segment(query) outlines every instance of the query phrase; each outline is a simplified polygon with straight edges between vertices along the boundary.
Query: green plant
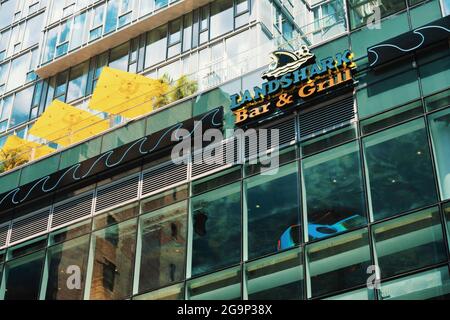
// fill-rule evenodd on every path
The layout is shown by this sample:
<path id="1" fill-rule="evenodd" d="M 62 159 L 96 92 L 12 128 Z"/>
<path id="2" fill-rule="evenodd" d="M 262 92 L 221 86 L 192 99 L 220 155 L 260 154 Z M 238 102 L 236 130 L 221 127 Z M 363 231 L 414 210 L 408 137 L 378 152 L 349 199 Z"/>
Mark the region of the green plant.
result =
<path id="1" fill-rule="evenodd" d="M 0 150 L 0 159 L 2 159 L 2 163 L 0 165 L 0 173 L 2 173 L 13 169 L 28 162 L 28 160 L 27 159 L 22 156 L 24 155 L 14 150 Z"/>
<path id="2" fill-rule="evenodd" d="M 184 75 L 179 78 L 179 79 L 175 81 L 167 74 L 162 75 L 158 80 L 162 83 L 164 88 L 163 92 L 160 96 L 156 98 L 155 105 L 155 109 L 161 108 L 166 105 L 194 94 L 198 91 L 198 83 L 194 80 L 190 80 L 188 76 Z"/>

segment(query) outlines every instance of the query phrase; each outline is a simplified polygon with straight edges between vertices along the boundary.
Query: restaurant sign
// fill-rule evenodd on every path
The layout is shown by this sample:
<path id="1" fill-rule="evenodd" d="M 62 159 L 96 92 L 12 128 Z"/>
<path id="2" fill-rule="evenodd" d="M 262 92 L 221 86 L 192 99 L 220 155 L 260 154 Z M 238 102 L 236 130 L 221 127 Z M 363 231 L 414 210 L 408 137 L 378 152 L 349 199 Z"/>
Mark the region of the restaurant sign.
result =
<path id="1" fill-rule="evenodd" d="M 231 104 L 231 109 L 234 113 L 236 125 L 242 125 L 267 115 L 267 116 L 281 109 L 300 104 L 329 90 L 353 81 L 353 70 L 357 67 L 353 61 L 353 55 L 351 51 L 347 50 L 316 62 L 315 54 L 311 53 L 307 46 L 303 45 L 298 51 L 294 52 L 282 50 L 275 51 L 271 55 L 273 62 L 269 65 L 269 69 L 261 77 L 266 80 L 262 85 L 230 96 Z"/>

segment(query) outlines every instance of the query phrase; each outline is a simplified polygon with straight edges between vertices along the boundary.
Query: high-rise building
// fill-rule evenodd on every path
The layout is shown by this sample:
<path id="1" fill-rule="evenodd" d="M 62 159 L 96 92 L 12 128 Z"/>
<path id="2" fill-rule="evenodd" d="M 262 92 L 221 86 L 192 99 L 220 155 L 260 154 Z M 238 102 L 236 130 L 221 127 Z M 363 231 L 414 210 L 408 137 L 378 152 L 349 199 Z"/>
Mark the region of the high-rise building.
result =
<path id="1" fill-rule="evenodd" d="M 71 299 L 245 299 L 447 299 L 450 295 L 450 0 L 0 0 L 0 299 L 66 300 Z"/>

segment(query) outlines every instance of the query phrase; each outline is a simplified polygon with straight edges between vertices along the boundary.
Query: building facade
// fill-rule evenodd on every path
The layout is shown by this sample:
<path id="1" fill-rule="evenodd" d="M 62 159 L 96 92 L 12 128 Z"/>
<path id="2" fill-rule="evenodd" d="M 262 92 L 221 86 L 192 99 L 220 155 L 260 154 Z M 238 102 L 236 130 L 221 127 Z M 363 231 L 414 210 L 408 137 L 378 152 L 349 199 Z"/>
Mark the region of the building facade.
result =
<path id="1" fill-rule="evenodd" d="M 301 299 L 448 299 L 450 293 L 450 1 L 446 0 L 177 0 L 9 0 L 0 2 L 0 148 L 4 151 L 12 136 L 38 145 L 24 162 L 20 155 L 3 153 L 0 178 L 0 300 L 127 299 L 147 300 L 170 299 Z M 146 113 L 132 118 L 93 109 L 91 104 L 105 67 L 160 80 L 175 89 L 164 96 Z M 67 144 L 34 135 L 32 130 L 56 99 L 109 122 L 109 129 Z M 219 128 L 225 135 L 223 141 L 195 149 L 181 162 L 174 162 L 169 155 L 174 145 L 168 138 L 181 127 L 193 133 L 198 120 L 204 129 Z M 271 52 L 282 52 L 295 60 L 314 55 L 315 61 L 298 63 L 305 68 L 273 76 L 283 66 L 271 64 Z M 276 129 L 277 135 L 269 135 L 269 146 L 256 145 L 251 135 L 262 140 L 262 134 L 251 129 Z M 215 153 L 216 163 L 195 162 L 196 156 L 210 152 L 211 147 L 225 152 Z M 242 142 L 227 129 L 250 129 Z M 257 155 L 278 160 L 279 166 L 269 169 Z M 244 146 L 229 157 L 224 157 L 229 146 Z M 49 154 L 36 158 L 39 149 L 52 148 Z M 277 108 L 264 112 L 269 103 Z"/>

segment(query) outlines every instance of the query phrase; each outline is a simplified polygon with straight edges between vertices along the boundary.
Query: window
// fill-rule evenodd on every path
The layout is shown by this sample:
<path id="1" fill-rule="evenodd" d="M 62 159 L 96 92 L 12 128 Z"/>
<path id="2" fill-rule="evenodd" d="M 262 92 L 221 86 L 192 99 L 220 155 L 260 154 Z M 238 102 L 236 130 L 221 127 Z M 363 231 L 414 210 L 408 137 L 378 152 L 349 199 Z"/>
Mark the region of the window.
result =
<path id="1" fill-rule="evenodd" d="M 109 33 L 115 30 L 117 26 L 117 20 L 119 9 L 119 5 L 121 0 L 109 0 L 107 4 L 104 35 L 105 34 Z"/>
<path id="2" fill-rule="evenodd" d="M 26 75 L 29 70 L 30 64 L 30 59 L 31 55 L 30 53 L 26 53 L 11 61 L 11 70 L 15 70 L 12 72 L 10 72 L 6 88 L 6 92 L 17 88 L 25 84 L 26 80 Z"/>
<path id="3" fill-rule="evenodd" d="M 133 300 L 168 300 L 172 301 L 177 300 L 183 300 L 184 298 L 184 288 L 183 284 L 179 284 L 172 286 L 168 287 L 148 293 L 134 297 Z"/>
<path id="4" fill-rule="evenodd" d="M 167 6 L 169 1 L 167 0 L 154 0 L 154 6 L 155 10 L 157 10 L 163 7 Z M 150 1 L 152 0 L 148 0 Z"/>
<path id="5" fill-rule="evenodd" d="M 211 3 L 211 15 L 210 34 L 210 38 L 213 39 L 219 36 L 227 33 L 233 30 L 233 0 L 219 0 Z"/>
<path id="6" fill-rule="evenodd" d="M 450 151 L 448 147 L 448 142 L 450 138 L 450 108 L 445 109 L 429 116 L 429 121 L 431 132 L 434 156 L 436 164 L 441 196 L 441 200 L 450 199 Z"/>
<path id="7" fill-rule="evenodd" d="M 64 23 L 60 25 L 60 28 L 58 40 L 56 47 L 56 57 L 66 54 L 68 50 L 69 46 L 69 38 L 72 21 L 72 19 L 69 19 Z"/>
<path id="8" fill-rule="evenodd" d="M 200 32 L 199 39 L 201 45 L 209 40 L 209 6 L 205 6 L 200 9 Z"/>
<path id="9" fill-rule="evenodd" d="M 167 25 L 164 25 L 149 32 L 147 36 L 147 44 L 145 58 L 145 66 L 146 68 L 154 65 L 165 60 L 166 56 L 167 31 Z"/>
<path id="10" fill-rule="evenodd" d="M 297 162 L 278 168 L 278 173 L 260 175 L 249 178 L 245 181 L 248 228 L 248 257 L 251 259 L 267 254 L 291 248 L 299 244 L 301 237 L 301 231 L 299 213 L 299 206 L 298 173 Z"/>
<path id="11" fill-rule="evenodd" d="M 69 102 L 80 98 L 85 96 L 87 81 L 87 77 L 89 69 L 89 61 L 88 61 L 71 69 L 70 74 L 67 93 L 67 101 Z"/>
<path id="12" fill-rule="evenodd" d="M 43 59 L 43 63 L 47 62 L 53 59 L 55 55 L 55 51 L 57 40 L 59 27 L 55 27 L 46 32 L 46 42 L 44 50 Z"/>
<path id="13" fill-rule="evenodd" d="M 67 89 L 67 83 L 69 71 L 64 71 L 64 72 L 58 73 L 55 77 L 55 86 L 54 99 L 57 99 L 64 102 L 65 100 Z"/>
<path id="14" fill-rule="evenodd" d="M 16 3 L 17 2 L 13 0 L 9 0 L 2 3 L 1 2 L 0 9 L 0 29 L 2 29 L 11 24 L 13 21 L 14 14 L 13 13 L 15 9 Z"/>
<path id="15" fill-rule="evenodd" d="M 191 224 L 192 228 L 192 275 L 196 275 L 239 263 L 241 259 L 241 200 L 240 183 L 235 183 L 209 192 L 196 197 L 192 198 Z"/>
<path id="16" fill-rule="evenodd" d="M 121 3 L 118 21 L 118 24 L 119 28 L 131 22 L 133 5 L 134 5 L 134 1 L 132 0 L 122 0 Z"/>
<path id="17" fill-rule="evenodd" d="M 246 273 L 248 297 L 249 300 L 294 300 L 303 298 L 303 267 L 301 253 L 298 249 L 290 251 L 249 263 L 246 266 Z"/>
<path id="18" fill-rule="evenodd" d="M 382 17 L 384 17 L 404 9 L 406 8 L 406 2 L 403 0 L 381 0 L 370 2 L 363 0 L 348 0 L 349 8 L 350 22 L 353 30 L 354 29 L 366 24 L 369 19 L 371 18 L 374 13 L 375 8 L 379 8 Z"/>
<path id="19" fill-rule="evenodd" d="M 187 287 L 187 300 L 237 300 L 241 299 L 241 268 L 237 267 L 199 278 L 188 282 Z"/>
<path id="20" fill-rule="evenodd" d="M 181 38 L 182 18 L 169 22 L 169 28 L 168 49 L 168 58 L 170 58 L 174 56 L 179 54 L 181 51 Z"/>
<path id="21" fill-rule="evenodd" d="M 435 203 L 437 199 L 433 174 L 424 120 L 419 119 L 372 135 L 363 139 L 366 168 L 366 174 L 368 186 L 371 218 L 377 220 Z"/>
<path id="22" fill-rule="evenodd" d="M 40 33 L 41 32 L 44 15 L 45 14 L 41 14 L 39 15 L 34 17 L 26 22 L 26 26 L 23 40 L 22 49 L 25 49 L 30 47 L 38 43 L 40 38 L 36 36 L 36 33 Z"/>
<path id="23" fill-rule="evenodd" d="M 45 300 L 82 300 L 85 286 L 86 266 L 87 262 L 89 245 L 89 235 L 79 238 L 50 247 L 47 252 L 47 269 L 44 275 L 43 284 L 46 293 Z"/>
<path id="24" fill-rule="evenodd" d="M 381 288 L 379 291 L 379 299 L 384 300 L 394 299 L 403 300 L 448 300 L 450 297 L 450 279 L 448 265 L 440 268 L 427 271 L 398 279 L 384 283 L 381 283 Z"/>
<path id="25" fill-rule="evenodd" d="M 25 122 L 29 119 L 31 104 L 34 90 L 34 86 L 31 86 L 26 89 L 22 90 L 15 94 L 15 98 L 14 100 L 10 122 L 10 127 L 14 127 L 19 125 Z"/>
<path id="26" fill-rule="evenodd" d="M 398 274 L 441 262 L 446 260 L 446 251 L 443 238 L 439 209 L 437 208 L 431 208 L 383 223 L 375 225 L 372 230 L 375 243 L 375 253 L 380 270 L 382 278 L 390 277 Z"/>
<path id="27" fill-rule="evenodd" d="M 73 50 L 81 46 L 82 44 L 85 40 L 84 36 L 86 20 L 86 13 L 82 13 L 82 14 L 75 16 L 73 25 L 72 29 L 72 33 L 69 50 Z"/>
<path id="28" fill-rule="evenodd" d="M 140 251 L 138 253 L 136 267 L 136 275 L 139 279 L 138 292 L 145 292 L 160 288 L 181 281 L 185 278 L 184 270 L 185 262 L 186 229 L 187 219 L 187 202 L 185 201 L 157 210 L 144 215 L 140 218 L 139 226 L 138 247 Z"/>
<path id="29" fill-rule="evenodd" d="M 183 52 L 188 51 L 192 46 L 192 42 L 193 22 L 193 17 L 192 13 L 184 16 L 183 33 Z"/>
<path id="30" fill-rule="evenodd" d="M 89 37 L 89 41 L 92 41 L 100 37 L 102 33 L 103 22 L 104 10 L 104 5 L 102 5 L 95 7 L 91 12 L 92 20 L 91 24 Z"/>
<path id="31" fill-rule="evenodd" d="M 306 246 L 307 272 L 310 283 L 310 292 L 308 292 L 309 297 L 313 297 L 350 288 L 359 285 L 365 284 L 368 277 L 366 272 L 368 266 L 372 264 L 370 256 L 368 233 L 366 229 L 341 235 Z"/>
<path id="32" fill-rule="evenodd" d="M 1 292 L 5 295 L 1 298 L 5 300 L 37 300 L 39 297 L 39 293 L 42 269 L 44 262 L 44 251 L 39 251 L 8 262 L 5 265 Z"/>
<path id="33" fill-rule="evenodd" d="M 129 55 L 130 46 L 130 42 L 126 42 L 126 43 L 122 45 L 111 50 L 110 55 L 110 60 L 109 65 L 111 68 L 120 69 L 118 70 L 128 71 Z"/>
<path id="34" fill-rule="evenodd" d="M 302 161 L 303 167 L 303 196 L 304 210 L 308 224 L 308 239 L 313 240 L 333 235 L 366 224 L 366 209 L 359 148 L 357 143 L 353 142 L 307 158 Z"/>
<path id="35" fill-rule="evenodd" d="M 92 248 L 90 260 L 92 263 L 92 269 L 88 271 L 88 279 L 91 279 L 89 298 L 93 300 L 114 300 L 123 299 L 131 295 L 132 281 L 132 273 L 135 250 L 136 219 L 132 219 L 123 223 L 117 224 L 96 232 L 92 234 Z"/>

